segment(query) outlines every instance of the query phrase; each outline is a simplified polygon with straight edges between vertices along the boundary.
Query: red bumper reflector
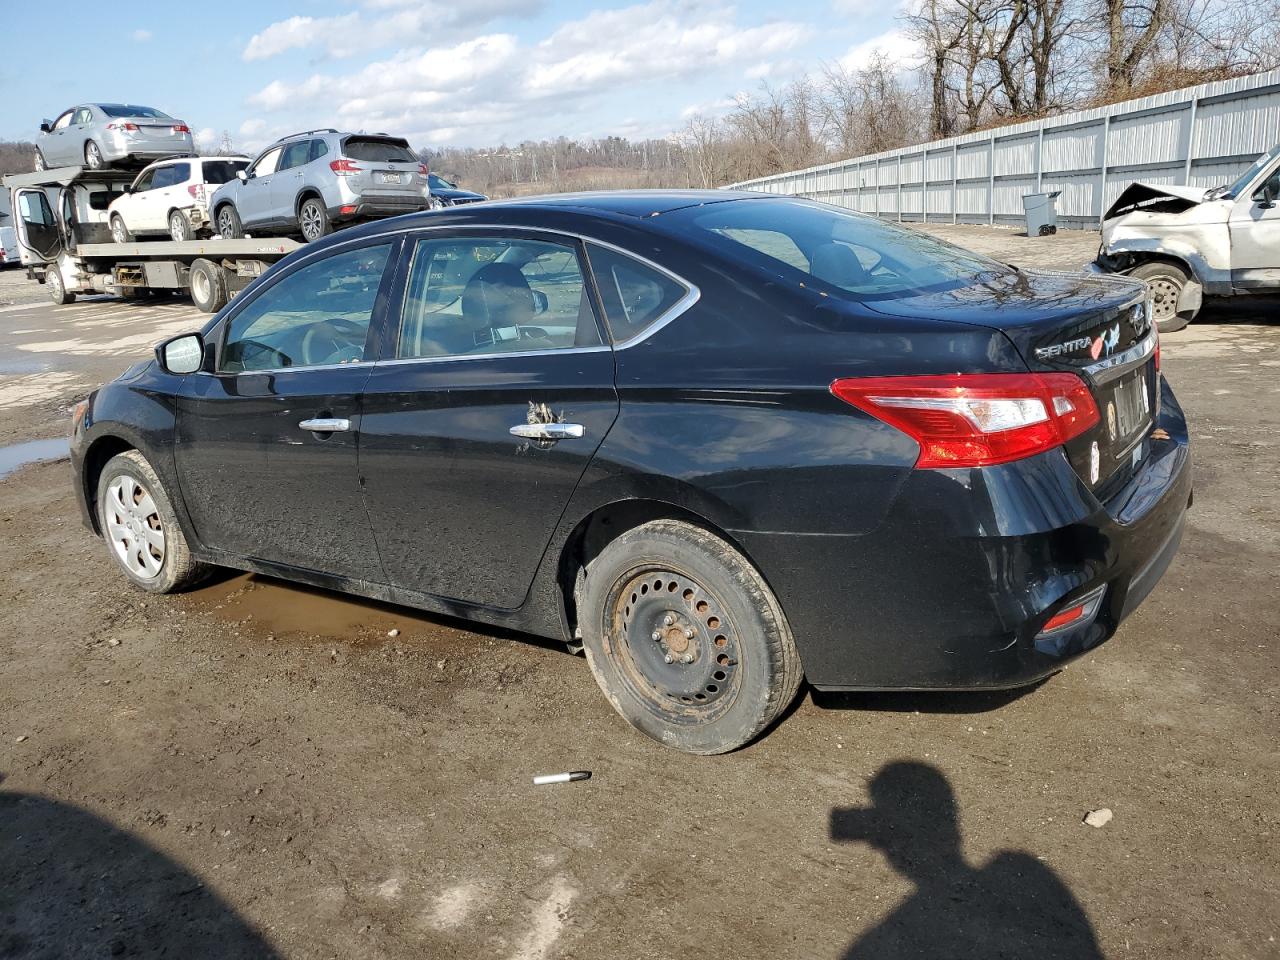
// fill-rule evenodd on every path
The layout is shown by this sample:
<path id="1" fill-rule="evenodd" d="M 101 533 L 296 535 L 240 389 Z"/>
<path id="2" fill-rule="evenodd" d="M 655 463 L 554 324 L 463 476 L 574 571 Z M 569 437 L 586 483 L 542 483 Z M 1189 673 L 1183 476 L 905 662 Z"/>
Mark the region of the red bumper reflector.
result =
<path id="1" fill-rule="evenodd" d="M 1079 604 L 1062 611 L 1050 618 L 1042 628 L 1042 632 L 1048 632 L 1057 630 L 1079 620 L 1084 616 L 1085 604 Z"/>
<path id="2" fill-rule="evenodd" d="M 340 213 L 345 215 L 348 214 L 353 214 L 357 211 L 357 207 L 353 205 L 345 205 L 340 208 Z"/>

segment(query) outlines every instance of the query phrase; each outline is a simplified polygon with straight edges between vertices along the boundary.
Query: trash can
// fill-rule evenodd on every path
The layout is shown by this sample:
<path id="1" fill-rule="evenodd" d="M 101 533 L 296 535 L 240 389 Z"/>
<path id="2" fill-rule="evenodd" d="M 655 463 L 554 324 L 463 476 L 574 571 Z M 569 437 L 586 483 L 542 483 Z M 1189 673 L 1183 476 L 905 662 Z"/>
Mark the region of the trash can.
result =
<path id="1" fill-rule="evenodd" d="M 1046 236 L 1057 233 L 1056 212 L 1056 200 L 1062 191 L 1051 192 L 1035 193 L 1024 195 L 1023 200 L 1028 237 Z"/>

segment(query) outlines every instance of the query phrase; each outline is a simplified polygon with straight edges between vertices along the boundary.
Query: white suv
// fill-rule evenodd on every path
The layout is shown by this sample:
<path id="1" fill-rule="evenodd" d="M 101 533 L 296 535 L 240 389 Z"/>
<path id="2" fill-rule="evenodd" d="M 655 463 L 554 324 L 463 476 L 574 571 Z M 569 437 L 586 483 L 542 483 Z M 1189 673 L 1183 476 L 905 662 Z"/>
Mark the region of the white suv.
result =
<path id="1" fill-rule="evenodd" d="M 112 237 L 118 244 L 149 235 L 166 235 L 175 241 L 190 240 L 213 233 L 208 207 L 209 196 L 222 184 L 234 179 L 237 173 L 247 167 L 249 160 L 244 157 L 187 157 L 158 161 L 145 168 L 125 193 L 110 204 L 108 220 Z"/>

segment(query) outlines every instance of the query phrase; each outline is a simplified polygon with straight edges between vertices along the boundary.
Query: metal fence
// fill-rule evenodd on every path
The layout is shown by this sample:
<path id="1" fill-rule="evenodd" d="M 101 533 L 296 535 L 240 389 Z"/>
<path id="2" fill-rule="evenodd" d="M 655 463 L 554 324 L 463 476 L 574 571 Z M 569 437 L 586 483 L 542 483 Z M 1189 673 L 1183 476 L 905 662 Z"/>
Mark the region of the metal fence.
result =
<path id="1" fill-rule="evenodd" d="M 1131 181 L 1206 186 L 1232 182 L 1256 157 L 1280 140 L 1280 70 L 1207 84 L 1041 120 L 1012 125 L 734 184 L 734 188 L 810 197 L 883 217 L 909 221 L 1021 224 L 1024 194 L 1060 190 L 1057 207 L 1062 226 L 1094 228 L 1105 210 Z"/>

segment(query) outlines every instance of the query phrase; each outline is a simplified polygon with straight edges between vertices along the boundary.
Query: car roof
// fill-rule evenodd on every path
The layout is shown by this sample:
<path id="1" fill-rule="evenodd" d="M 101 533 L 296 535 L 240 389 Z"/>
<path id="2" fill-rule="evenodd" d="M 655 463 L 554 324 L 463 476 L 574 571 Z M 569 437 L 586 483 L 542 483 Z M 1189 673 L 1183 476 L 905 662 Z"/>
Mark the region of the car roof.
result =
<path id="1" fill-rule="evenodd" d="M 766 195 L 742 191 L 710 190 L 623 190 L 556 194 L 492 201 L 483 206 L 489 210 L 498 207 L 512 208 L 535 207 L 586 210 L 599 213 L 641 218 L 656 216 L 691 207 L 743 199 L 763 199 Z"/>

